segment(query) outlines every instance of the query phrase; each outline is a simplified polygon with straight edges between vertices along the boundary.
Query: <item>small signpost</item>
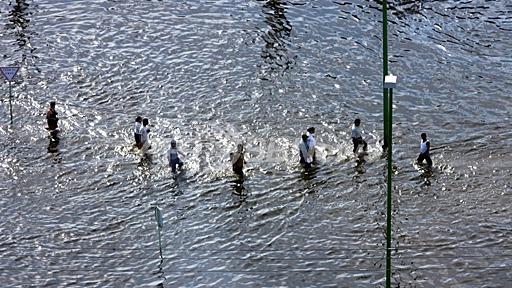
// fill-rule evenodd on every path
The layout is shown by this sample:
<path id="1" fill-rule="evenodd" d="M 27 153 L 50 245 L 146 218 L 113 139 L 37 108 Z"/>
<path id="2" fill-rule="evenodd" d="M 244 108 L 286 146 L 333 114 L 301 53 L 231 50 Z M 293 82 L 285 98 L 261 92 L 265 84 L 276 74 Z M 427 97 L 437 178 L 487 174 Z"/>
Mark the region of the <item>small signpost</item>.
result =
<path id="1" fill-rule="evenodd" d="M 9 94 L 10 114 L 10 119 L 11 119 L 10 123 L 13 124 L 12 105 L 12 79 L 14 78 L 18 71 L 20 67 L 0 67 L 0 70 L 2 74 L 9 83 Z"/>

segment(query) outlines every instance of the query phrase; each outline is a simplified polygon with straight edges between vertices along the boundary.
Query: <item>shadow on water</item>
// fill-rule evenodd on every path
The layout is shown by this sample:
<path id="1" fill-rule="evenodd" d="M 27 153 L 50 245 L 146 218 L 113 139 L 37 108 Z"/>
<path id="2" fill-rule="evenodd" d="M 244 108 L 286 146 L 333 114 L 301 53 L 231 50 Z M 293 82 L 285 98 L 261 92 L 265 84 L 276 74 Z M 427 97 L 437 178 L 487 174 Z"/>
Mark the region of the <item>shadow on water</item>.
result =
<path id="1" fill-rule="evenodd" d="M 262 51 L 261 56 L 270 67 L 271 72 L 284 71 L 290 69 L 294 62 L 289 56 L 286 41 L 291 36 L 292 27 L 285 14 L 286 1 L 276 0 L 270 0 L 265 2 L 262 8 L 265 15 L 265 22 L 270 28 L 267 32 L 262 35 L 262 39 L 265 41 L 265 45 Z"/>
<path id="2" fill-rule="evenodd" d="M 301 178 L 306 181 L 308 181 L 316 178 L 317 177 L 317 173 L 319 169 L 319 167 L 315 165 L 314 166 L 308 167 L 302 167 L 301 174 Z"/>
<path id="3" fill-rule="evenodd" d="M 155 287 L 164 287 L 164 284 L 162 284 L 166 281 L 166 277 L 164 276 L 163 265 L 164 260 L 161 254 L 160 255 L 160 260 L 158 265 L 158 269 L 154 274 L 158 276 L 158 278 L 162 279 L 162 282 L 157 284 Z"/>
<path id="4" fill-rule="evenodd" d="M 429 186 L 431 185 L 431 181 L 433 177 L 433 167 L 430 167 L 426 164 L 425 163 L 421 164 L 416 163 L 415 165 L 417 165 L 417 170 L 422 174 L 419 176 L 423 181 L 422 185 L 425 186 Z"/>
<path id="5" fill-rule="evenodd" d="M 148 153 L 144 153 L 146 154 L 143 154 L 138 164 L 138 167 L 142 168 L 149 169 L 152 163 L 152 155 Z"/>
<path id="6" fill-rule="evenodd" d="M 60 139 L 58 135 L 58 131 L 53 131 L 51 132 L 50 132 L 48 137 L 49 141 L 48 148 L 47 146 L 48 153 L 58 153 L 59 151 L 58 144 L 59 146 L 60 140 Z"/>
<path id="7" fill-rule="evenodd" d="M 244 202 L 247 198 L 247 194 L 245 186 L 244 187 L 245 176 L 242 172 L 241 174 L 236 174 L 234 175 L 235 179 L 231 181 L 231 186 L 233 190 L 232 194 L 239 197 L 240 198 L 240 202 Z"/>
<path id="8" fill-rule="evenodd" d="M 355 173 L 356 173 L 354 177 L 358 177 L 366 172 L 365 163 L 366 163 L 365 156 L 364 154 L 359 154 L 356 158 L 355 160 L 356 164 L 354 168 Z"/>
<path id="9" fill-rule="evenodd" d="M 6 26 L 6 28 L 14 30 L 17 43 L 21 51 L 26 47 L 30 47 L 30 53 L 34 52 L 36 48 L 29 46 L 30 38 L 28 29 L 30 20 L 29 17 L 32 13 L 28 12 L 29 4 L 24 0 L 16 0 L 14 5 L 12 9 L 9 14 L 10 17 L 9 22 Z M 22 53 L 22 62 L 25 62 L 27 56 L 23 51 Z"/>
<path id="10" fill-rule="evenodd" d="M 187 186 L 187 182 L 186 171 L 183 167 L 182 169 L 178 169 L 177 173 L 172 173 L 171 171 L 171 180 L 170 178 L 171 183 L 170 187 L 173 191 L 172 195 L 175 196 L 179 196 L 184 194 L 184 191 Z"/>
<path id="11" fill-rule="evenodd" d="M 60 155 L 59 145 L 60 141 L 60 138 L 58 134 L 59 132 L 58 130 L 54 130 L 49 133 L 48 137 L 49 141 L 47 149 L 47 152 L 53 155 L 53 159 L 52 159 L 54 163 L 61 163 L 62 159 Z"/>
<path id="12" fill-rule="evenodd" d="M 421 14 L 425 0 L 400 0 L 390 1 L 388 0 L 387 4 L 388 10 L 399 18 L 404 18 L 408 15 L 413 14 Z M 383 0 L 374 0 L 378 9 L 381 9 Z"/>

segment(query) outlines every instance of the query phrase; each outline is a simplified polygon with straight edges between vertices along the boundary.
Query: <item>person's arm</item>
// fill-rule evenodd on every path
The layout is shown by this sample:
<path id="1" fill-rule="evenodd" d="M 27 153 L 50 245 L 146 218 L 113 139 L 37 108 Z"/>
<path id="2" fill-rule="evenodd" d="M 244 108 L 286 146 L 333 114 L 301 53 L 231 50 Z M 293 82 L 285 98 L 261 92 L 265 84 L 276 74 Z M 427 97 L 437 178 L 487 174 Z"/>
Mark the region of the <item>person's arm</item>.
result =
<path id="1" fill-rule="evenodd" d="M 428 140 L 426 143 L 427 148 L 426 153 L 429 153 L 430 149 L 430 143 Z"/>

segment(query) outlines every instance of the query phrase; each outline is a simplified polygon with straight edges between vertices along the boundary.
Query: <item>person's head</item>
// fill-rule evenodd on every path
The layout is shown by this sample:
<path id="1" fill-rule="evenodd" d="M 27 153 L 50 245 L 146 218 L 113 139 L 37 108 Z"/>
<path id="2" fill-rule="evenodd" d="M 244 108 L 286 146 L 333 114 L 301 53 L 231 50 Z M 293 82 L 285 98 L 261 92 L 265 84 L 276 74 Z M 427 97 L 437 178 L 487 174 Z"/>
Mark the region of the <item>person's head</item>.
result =
<path id="1" fill-rule="evenodd" d="M 309 127 L 307 130 L 307 132 L 311 133 L 309 134 L 314 134 L 315 132 L 315 128 L 313 127 Z"/>
<path id="2" fill-rule="evenodd" d="M 425 140 L 427 139 L 427 134 L 426 133 L 422 133 L 421 136 L 422 139 Z"/>
<path id="3" fill-rule="evenodd" d="M 359 126 L 361 122 L 361 121 L 358 117 L 356 120 L 355 118 L 354 124 L 355 126 Z"/>
<path id="4" fill-rule="evenodd" d="M 177 146 L 177 144 L 175 140 L 172 140 L 171 142 L 171 146 L 172 148 L 176 148 Z"/>
<path id="5" fill-rule="evenodd" d="M 243 153 L 243 145 L 242 144 L 238 144 L 237 147 L 237 152 L 241 153 L 242 151 Z"/>
<path id="6" fill-rule="evenodd" d="M 149 124 L 149 120 L 146 118 L 144 118 L 142 122 L 144 126 L 147 126 Z"/>
<path id="7" fill-rule="evenodd" d="M 137 122 L 142 123 L 143 119 L 141 116 L 137 116 L 135 120 Z"/>
<path id="8" fill-rule="evenodd" d="M 302 140 L 305 142 L 307 142 L 308 138 L 308 135 L 307 134 L 303 134 L 302 136 Z"/>
<path id="9" fill-rule="evenodd" d="M 55 101 L 51 101 L 50 104 L 50 106 L 53 110 L 55 108 L 56 102 Z"/>

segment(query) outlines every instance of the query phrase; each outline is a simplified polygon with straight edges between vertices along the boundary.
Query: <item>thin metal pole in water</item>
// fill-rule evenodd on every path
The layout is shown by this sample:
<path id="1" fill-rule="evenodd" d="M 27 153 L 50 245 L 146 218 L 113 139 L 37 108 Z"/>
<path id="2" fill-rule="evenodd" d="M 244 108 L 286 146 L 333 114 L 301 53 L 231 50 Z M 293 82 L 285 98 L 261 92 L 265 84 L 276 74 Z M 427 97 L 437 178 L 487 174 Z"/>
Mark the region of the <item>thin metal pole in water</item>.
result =
<path id="1" fill-rule="evenodd" d="M 12 83 L 13 82 L 9 81 L 9 96 L 10 112 L 10 123 L 13 124 L 13 120 L 12 105 Z"/>
<path id="2" fill-rule="evenodd" d="M 392 231 L 391 227 L 392 223 L 391 219 L 392 211 L 392 150 L 392 105 L 393 91 L 392 87 L 389 91 L 388 121 L 386 122 L 388 123 L 387 136 L 386 135 L 388 145 L 387 150 L 387 204 L 386 243 L 386 288 L 391 288 L 391 239 Z"/>
<path id="3" fill-rule="evenodd" d="M 387 0 L 383 0 L 382 13 L 382 21 L 383 33 L 382 37 L 383 47 L 383 82 L 385 76 L 388 75 L 388 44 L 387 21 Z M 388 146 L 386 137 L 387 131 L 387 126 L 388 116 L 387 118 L 389 103 L 388 94 L 388 90 L 384 88 L 383 91 L 383 98 L 384 116 L 383 114 L 384 122 L 384 142 L 383 147 L 384 149 Z"/>
<path id="4" fill-rule="evenodd" d="M 160 209 L 156 206 L 154 207 L 155 211 L 155 219 L 157 223 L 158 238 L 159 244 L 160 257 L 162 258 L 162 254 L 161 235 L 161 230 L 163 226 L 163 220 Z"/>
<path id="5" fill-rule="evenodd" d="M 392 167 L 392 148 L 391 144 L 392 140 L 392 133 L 391 129 L 392 119 L 392 89 L 389 89 L 389 96 L 388 93 L 388 89 L 384 87 L 383 90 L 383 98 L 384 134 L 384 143 L 383 148 L 387 150 L 388 169 L 387 174 L 387 207 L 386 256 L 386 288 L 391 288 L 391 209 Z M 388 45 L 387 22 L 387 0 L 383 0 L 382 5 L 382 19 L 383 35 L 382 39 L 383 45 L 383 85 L 386 75 L 388 75 Z"/>

